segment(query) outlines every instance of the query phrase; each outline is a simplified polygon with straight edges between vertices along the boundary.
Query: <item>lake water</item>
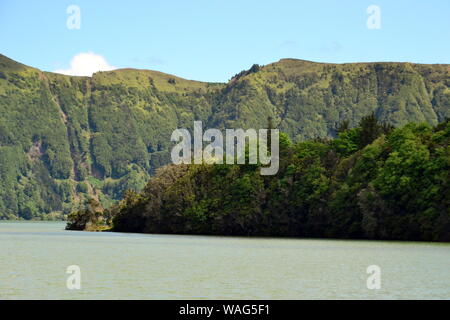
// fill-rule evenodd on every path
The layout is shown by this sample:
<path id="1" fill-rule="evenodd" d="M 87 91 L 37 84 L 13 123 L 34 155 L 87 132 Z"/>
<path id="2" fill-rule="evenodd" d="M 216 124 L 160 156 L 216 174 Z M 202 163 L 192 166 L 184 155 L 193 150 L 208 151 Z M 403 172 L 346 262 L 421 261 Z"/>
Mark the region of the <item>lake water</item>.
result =
<path id="1" fill-rule="evenodd" d="M 450 244 L 410 242 L 320 240 L 228 237 L 77 232 L 64 230 L 65 223 L 60 222 L 0 222 L 0 299 L 450 299 Z M 66 271 L 69 265 L 78 265 L 81 271 L 81 290 L 69 290 L 65 284 L 69 275 Z M 381 289 L 367 289 L 367 268 L 371 265 L 378 265 L 381 271 Z"/>

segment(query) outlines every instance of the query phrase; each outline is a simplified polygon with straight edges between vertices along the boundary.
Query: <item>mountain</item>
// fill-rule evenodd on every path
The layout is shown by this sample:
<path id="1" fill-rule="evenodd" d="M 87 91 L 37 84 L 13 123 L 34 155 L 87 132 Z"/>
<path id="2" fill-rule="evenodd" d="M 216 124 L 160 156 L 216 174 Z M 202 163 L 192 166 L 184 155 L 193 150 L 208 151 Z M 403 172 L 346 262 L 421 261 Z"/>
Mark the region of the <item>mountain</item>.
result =
<path id="1" fill-rule="evenodd" d="M 83 205 L 87 198 L 96 198 L 106 207 L 121 197 L 125 189 L 141 190 L 157 168 L 169 162 L 170 136 L 174 128 L 191 128 L 194 120 L 202 120 L 205 127 L 228 128 L 260 128 L 266 126 L 267 118 L 271 116 L 278 128 L 285 132 L 295 141 L 336 135 L 338 124 L 347 119 L 353 127 L 365 116 L 374 112 L 379 120 L 398 126 L 411 122 L 427 122 L 433 126 L 450 116 L 450 65 L 426 65 L 406 63 L 377 63 L 325 64 L 287 58 L 265 66 L 255 66 L 239 73 L 226 83 L 209 83 L 188 80 L 156 71 L 127 69 L 96 73 L 91 77 L 66 76 L 42 71 L 19 63 L 0 54 L 0 218 L 58 218 Z"/>

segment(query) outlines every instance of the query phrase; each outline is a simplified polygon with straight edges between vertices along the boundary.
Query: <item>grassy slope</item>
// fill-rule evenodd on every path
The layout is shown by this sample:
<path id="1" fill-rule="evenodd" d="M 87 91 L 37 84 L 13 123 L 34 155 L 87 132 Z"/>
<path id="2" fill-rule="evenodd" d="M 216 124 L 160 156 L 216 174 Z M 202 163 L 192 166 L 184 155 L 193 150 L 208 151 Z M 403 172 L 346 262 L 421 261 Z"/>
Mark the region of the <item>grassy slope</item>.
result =
<path id="1" fill-rule="evenodd" d="M 0 216 L 32 218 L 55 212 L 68 212 L 89 197 L 99 198 L 106 205 L 119 198 L 125 189 L 142 189 L 152 171 L 169 161 L 170 135 L 175 128 L 192 126 L 193 120 L 202 119 L 210 127 L 265 127 L 267 116 L 273 116 L 278 126 L 295 140 L 335 135 L 337 124 L 347 118 L 354 124 L 374 110 L 378 117 L 397 125 L 412 121 L 434 124 L 450 116 L 450 65 L 420 65 L 405 63 L 324 64 L 292 59 L 285 59 L 263 67 L 257 72 L 232 79 L 226 84 L 192 81 L 155 71 L 128 69 L 97 73 L 92 77 L 72 77 L 45 72 L 26 66 L 0 55 Z"/>

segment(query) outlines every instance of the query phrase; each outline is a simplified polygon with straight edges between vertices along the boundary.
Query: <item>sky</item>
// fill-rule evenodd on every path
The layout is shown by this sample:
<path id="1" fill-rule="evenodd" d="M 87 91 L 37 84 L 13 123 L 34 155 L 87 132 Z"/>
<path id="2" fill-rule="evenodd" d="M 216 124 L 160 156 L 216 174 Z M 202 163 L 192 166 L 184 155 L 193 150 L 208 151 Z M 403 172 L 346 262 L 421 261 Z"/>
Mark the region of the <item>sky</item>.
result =
<path id="1" fill-rule="evenodd" d="M 238 0 L 150 0 L 144 1 L 62 0 L 0 0 L 0 53 L 20 62 L 43 70 L 78 75 L 86 75 L 96 71 L 120 68 L 135 68 L 156 70 L 195 80 L 218 82 L 226 82 L 235 74 L 257 63 L 262 65 L 278 61 L 283 58 L 293 58 L 323 62 L 341 63 L 347 62 L 391 61 L 450 64 L 450 0 L 369 0 L 315 0 L 311 1 L 293 0 Z"/>

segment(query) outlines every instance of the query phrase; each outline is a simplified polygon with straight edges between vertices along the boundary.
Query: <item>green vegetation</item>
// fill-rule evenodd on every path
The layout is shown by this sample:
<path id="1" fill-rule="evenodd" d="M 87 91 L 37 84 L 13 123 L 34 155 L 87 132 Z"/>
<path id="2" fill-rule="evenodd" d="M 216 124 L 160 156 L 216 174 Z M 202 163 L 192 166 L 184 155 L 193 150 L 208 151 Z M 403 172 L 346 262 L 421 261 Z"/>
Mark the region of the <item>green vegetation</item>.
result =
<path id="1" fill-rule="evenodd" d="M 435 127 L 425 124 L 410 124 L 398 129 L 379 124 L 372 115 L 362 119 L 359 126 L 341 131 L 336 139 L 317 139 L 313 141 L 293 143 L 282 133 L 280 144 L 280 170 L 276 176 L 261 176 L 257 165 L 170 165 L 160 168 L 141 193 L 129 191 L 119 203 L 107 210 L 114 231 L 129 232 L 231 235 L 317 237 L 439 241 L 450 241 L 450 120 Z M 74 221 L 87 219 L 83 213 L 73 217 Z"/>
<path id="2" fill-rule="evenodd" d="M 71 212 L 82 209 L 89 198 L 98 199 L 103 207 L 108 207 L 120 199 L 128 188 L 139 192 L 159 167 L 169 163 L 170 135 L 175 128 L 191 128 L 194 120 L 203 120 L 204 127 L 229 128 L 264 128 L 268 117 L 295 143 L 318 138 L 336 137 L 341 121 L 348 120 L 348 127 L 355 127 L 364 116 L 374 113 L 383 123 L 401 126 L 409 122 L 437 124 L 450 116 L 450 67 L 446 65 L 421 65 L 405 63 L 324 64 L 292 59 L 287 59 L 265 66 L 255 66 L 238 74 L 226 84 L 207 83 L 187 80 L 155 71 L 127 69 L 97 73 L 90 77 L 72 77 L 45 72 L 26 66 L 0 55 L 0 219 L 61 219 Z M 352 154 L 366 142 L 357 140 L 356 132 L 350 131 L 347 138 L 336 142 L 335 151 L 347 156 Z"/>
<path id="3" fill-rule="evenodd" d="M 99 231 L 104 231 L 109 229 L 112 222 L 111 217 L 108 210 L 105 210 L 97 200 L 91 198 L 86 201 L 86 208 L 82 210 L 69 214 L 67 218 L 68 222 L 66 228 L 68 230 L 76 230 Z"/>

